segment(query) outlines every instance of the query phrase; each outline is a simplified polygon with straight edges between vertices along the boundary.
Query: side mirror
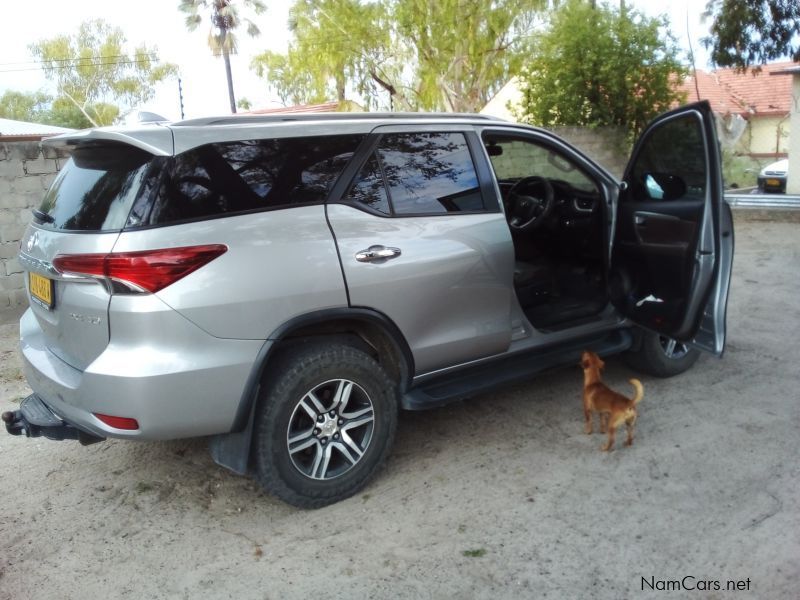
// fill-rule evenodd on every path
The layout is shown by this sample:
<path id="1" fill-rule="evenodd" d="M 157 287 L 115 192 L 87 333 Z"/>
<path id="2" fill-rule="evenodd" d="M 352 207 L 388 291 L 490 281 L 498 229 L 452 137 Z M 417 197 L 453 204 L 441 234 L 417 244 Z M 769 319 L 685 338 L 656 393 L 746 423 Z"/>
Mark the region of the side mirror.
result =
<path id="1" fill-rule="evenodd" d="M 496 144 L 492 142 L 488 145 L 486 147 L 487 152 L 490 157 L 495 157 L 503 155 L 503 147 Z"/>
<path id="2" fill-rule="evenodd" d="M 644 177 L 645 187 L 650 198 L 660 200 L 671 201 L 685 196 L 688 189 L 686 184 L 683 179 L 675 175 L 664 173 L 646 173 Z"/>

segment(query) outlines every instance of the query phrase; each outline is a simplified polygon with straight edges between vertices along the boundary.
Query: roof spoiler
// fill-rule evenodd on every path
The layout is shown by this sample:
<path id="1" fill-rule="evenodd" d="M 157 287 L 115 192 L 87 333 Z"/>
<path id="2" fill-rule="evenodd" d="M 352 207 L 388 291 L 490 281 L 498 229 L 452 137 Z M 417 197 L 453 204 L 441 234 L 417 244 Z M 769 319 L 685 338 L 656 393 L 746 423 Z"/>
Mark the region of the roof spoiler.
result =
<path id="1" fill-rule="evenodd" d="M 171 156 L 174 152 L 174 144 L 171 130 L 167 127 L 151 124 L 151 125 L 127 128 L 107 128 L 87 129 L 63 134 L 46 139 L 42 143 L 52 147 L 72 147 L 87 144 L 107 142 L 123 143 L 143 150 L 157 156 Z"/>

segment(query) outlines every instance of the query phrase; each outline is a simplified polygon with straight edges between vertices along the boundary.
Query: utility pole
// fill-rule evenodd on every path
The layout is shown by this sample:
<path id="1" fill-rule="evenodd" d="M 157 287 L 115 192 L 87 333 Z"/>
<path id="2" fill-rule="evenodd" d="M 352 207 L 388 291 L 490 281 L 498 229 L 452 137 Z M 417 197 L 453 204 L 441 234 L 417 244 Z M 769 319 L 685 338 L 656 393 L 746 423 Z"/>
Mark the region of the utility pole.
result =
<path id="1" fill-rule="evenodd" d="M 182 89 L 182 81 L 179 75 L 177 80 L 178 84 L 179 101 L 180 111 L 180 117 L 182 121 L 184 118 L 184 109 Z"/>

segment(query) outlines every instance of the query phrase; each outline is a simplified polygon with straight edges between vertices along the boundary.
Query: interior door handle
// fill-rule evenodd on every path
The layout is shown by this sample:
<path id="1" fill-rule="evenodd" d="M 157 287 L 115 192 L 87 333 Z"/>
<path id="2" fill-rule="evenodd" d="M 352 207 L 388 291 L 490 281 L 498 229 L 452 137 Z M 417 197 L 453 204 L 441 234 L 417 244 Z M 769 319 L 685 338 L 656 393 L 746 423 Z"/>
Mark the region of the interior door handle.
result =
<path id="1" fill-rule="evenodd" d="M 639 226 L 646 225 L 647 220 L 646 217 L 639 215 L 635 215 L 634 217 L 634 221 L 635 225 Z"/>
<path id="2" fill-rule="evenodd" d="M 367 249 L 357 252 L 355 255 L 356 260 L 360 262 L 378 262 L 385 261 L 389 259 L 395 258 L 401 255 L 401 249 L 394 247 L 387 247 L 380 245 L 373 245 Z"/>

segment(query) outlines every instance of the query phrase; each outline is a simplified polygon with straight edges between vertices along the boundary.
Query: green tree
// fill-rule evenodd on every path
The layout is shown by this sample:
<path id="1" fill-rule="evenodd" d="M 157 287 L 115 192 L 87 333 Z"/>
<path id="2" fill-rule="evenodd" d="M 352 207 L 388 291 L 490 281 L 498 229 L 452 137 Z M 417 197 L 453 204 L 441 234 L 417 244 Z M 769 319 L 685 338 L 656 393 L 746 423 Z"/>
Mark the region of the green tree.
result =
<path id="1" fill-rule="evenodd" d="M 122 112 L 153 98 L 155 84 L 175 74 L 177 70 L 174 65 L 159 62 L 156 49 L 141 45 L 128 52 L 125 48 L 127 41 L 121 29 L 110 25 L 100 19 L 83 22 L 75 35 L 62 35 L 40 41 L 29 46 L 32 53 L 41 61 L 45 76 L 56 84 L 57 94 L 58 114 L 67 114 L 65 99 L 79 112 L 90 126 L 110 125 Z M 69 118 L 76 117 L 74 110 Z"/>
<path id="2" fill-rule="evenodd" d="M 633 135 L 639 133 L 652 118 L 683 98 L 673 84 L 687 73 L 678 59 L 678 49 L 665 17 L 651 19 L 636 11 L 602 4 L 595 8 L 579 0 L 568 0 L 553 15 L 548 28 L 536 41 L 532 58 L 526 65 L 520 78 L 523 98 L 518 116 L 521 120 L 543 126 L 564 125 L 597 126 L 611 125 L 624 127 Z"/>
<path id="3" fill-rule="evenodd" d="M 527 55 L 528 42 L 539 12 L 549 3 L 545 0 L 385 0 L 296 0 L 291 9 L 289 26 L 294 38 L 287 54 L 266 52 L 254 58 L 252 66 L 278 93 L 285 102 L 304 103 L 336 99 L 344 101 L 348 93 L 354 93 L 369 106 L 380 106 L 388 93 L 390 107 L 408 110 L 439 110 L 471 112 L 481 109 L 491 97 L 518 69 Z"/>
<path id="4" fill-rule="evenodd" d="M 710 29 L 711 35 L 702 40 L 705 47 L 711 50 L 711 59 L 715 65 L 735 68 L 741 71 L 753 66 L 757 68 L 771 60 L 789 56 L 794 62 L 800 62 L 800 3 L 796 0 L 711 0 L 707 3 L 704 17 L 713 19 Z"/>
<path id="5" fill-rule="evenodd" d="M 48 124 L 77 129 L 83 129 L 93 127 L 99 124 L 109 124 L 114 123 L 120 113 L 119 107 L 113 104 L 100 102 L 91 104 L 89 109 L 92 115 L 96 116 L 95 122 L 89 120 L 81 109 L 66 97 L 62 96 L 54 99 L 42 121 Z"/>
<path id="6" fill-rule="evenodd" d="M 209 18 L 211 26 L 208 38 L 208 43 L 214 55 L 223 57 L 226 74 L 231 112 L 236 114 L 236 103 L 234 94 L 230 60 L 230 55 L 237 52 L 236 30 L 245 23 L 247 32 L 252 38 L 260 34 L 260 30 L 251 19 L 240 17 L 236 4 L 233 0 L 180 0 L 179 9 L 186 14 L 186 26 L 189 31 L 194 31 L 202 22 L 201 12 L 210 12 Z M 262 14 L 267 8 L 261 0 L 242 0 L 240 4 L 250 9 L 257 15 Z"/>
<path id="7" fill-rule="evenodd" d="M 93 123 L 89 121 L 82 111 L 71 101 L 63 96 L 54 99 L 43 91 L 31 92 L 23 92 L 7 90 L 0 99 L 0 118 L 4 118 L 59 126 L 80 129 L 92 127 Z M 119 108 L 111 104 L 96 103 L 93 108 L 101 117 L 100 122 L 113 122 L 119 112 Z"/>
<path id="8" fill-rule="evenodd" d="M 268 51 L 255 57 L 251 67 L 273 87 L 285 103 L 301 104 L 325 102 L 333 98 L 344 102 L 348 84 L 364 97 L 370 98 L 376 93 L 375 83 L 392 66 L 387 64 L 387 52 L 390 42 L 385 5 L 379 2 L 363 3 L 358 0 L 297 0 L 290 9 L 289 28 L 294 38 L 287 54 L 282 54 Z"/>
<path id="9" fill-rule="evenodd" d="M 42 91 L 32 92 L 22 92 L 11 90 L 7 90 L 0 98 L 0 118 L 31 122 L 43 122 L 48 110 L 52 98 Z"/>

